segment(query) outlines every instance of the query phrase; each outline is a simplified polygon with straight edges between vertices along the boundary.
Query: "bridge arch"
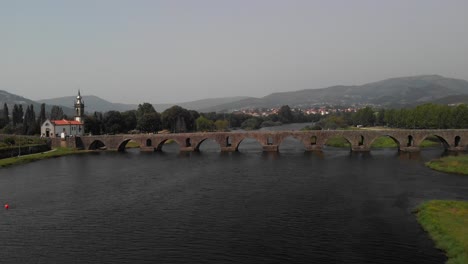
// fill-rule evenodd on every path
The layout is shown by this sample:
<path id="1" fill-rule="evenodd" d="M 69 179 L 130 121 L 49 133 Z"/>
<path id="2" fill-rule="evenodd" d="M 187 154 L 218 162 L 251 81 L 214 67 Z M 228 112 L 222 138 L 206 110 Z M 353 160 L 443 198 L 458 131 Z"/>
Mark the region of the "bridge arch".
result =
<path id="1" fill-rule="evenodd" d="M 203 138 L 203 139 L 198 142 L 198 143 L 194 148 L 195 151 L 200 151 L 200 149 L 206 146 L 208 148 L 206 149 L 212 150 L 217 149 L 217 151 L 221 151 L 221 147 L 217 141 L 215 139 L 211 138 Z"/>
<path id="2" fill-rule="evenodd" d="M 290 150 L 297 151 L 304 151 L 306 150 L 305 145 L 303 141 L 303 138 L 295 136 L 296 135 L 289 135 L 281 140 L 279 143 L 279 151 L 292 151 Z"/>
<path id="3" fill-rule="evenodd" d="M 371 150 L 372 149 L 379 148 L 384 148 L 386 147 L 391 148 L 396 147 L 399 151 L 400 147 L 400 143 L 401 144 L 398 139 L 392 136 L 392 135 L 385 134 L 375 137 L 370 143 L 369 141 Z M 394 147 L 392 143 L 392 141 L 395 145 Z"/>
<path id="4" fill-rule="evenodd" d="M 88 150 L 103 150 L 107 148 L 107 144 L 106 144 L 102 141 L 98 139 L 97 139 L 93 141 L 92 141 L 88 147 Z"/>
<path id="5" fill-rule="evenodd" d="M 334 135 L 329 137 L 324 140 L 324 146 L 329 147 L 344 148 L 348 148 L 350 151 L 352 148 L 352 140 L 343 135 Z"/>
<path id="6" fill-rule="evenodd" d="M 442 145 L 445 150 L 446 148 L 446 150 L 450 148 L 449 140 L 448 140 L 442 136 L 435 134 L 427 134 L 427 135 L 423 137 L 420 143 L 420 144 L 425 140 L 430 140 L 431 137 L 434 137 L 438 139 Z M 455 140 L 456 139 L 452 140 L 455 141 Z"/>
<path id="7" fill-rule="evenodd" d="M 247 136 L 240 139 L 235 148 L 236 151 L 242 150 L 249 151 L 255 150 L 258 148 L 261 150 L 259 151 L 263 151 L 262 142 L 258 139 L 254 137 Z M 245 145 L 245 150 L 243 146 L 241 149 L 241 145 Z"/>
<path id="8" fill-rule="evenodd" d="M 127 143 L 132 139 L 126 139 L 124 140 L 120 143 L 118 145 L 117 151 L 122 152 L 124 152 L 126 148 Z"/>
<path id="9" fill-rule="evenodd" d="M 172 138 L 165 138 L 158 144 L 156 149 L 159 151 L 164 151 L 164 149 L 169 150 L 167 149 L 171 150 L 169 152 L 179 151 L 181 147 L 185 146 L 184 145 L 176 139 Z"/>

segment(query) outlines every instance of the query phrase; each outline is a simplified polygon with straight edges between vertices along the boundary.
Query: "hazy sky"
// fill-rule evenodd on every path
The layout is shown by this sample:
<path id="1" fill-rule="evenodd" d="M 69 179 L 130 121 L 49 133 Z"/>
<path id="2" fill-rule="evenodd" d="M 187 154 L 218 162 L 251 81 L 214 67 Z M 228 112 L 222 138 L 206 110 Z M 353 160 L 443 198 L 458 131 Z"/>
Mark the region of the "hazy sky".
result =
<path id="1" fill-rule="evenodd" d="M 77 1 L 19 0 L 0 0 L 0 89 L 35 100 L 73 95 L 80 89 L 84 95 L 96 95 L 112 102 L 133 103 L 174 103 L 207 98 L 234 96 L 251 96 L 260 97 L 276 92 L 325 87 L 338 84 L 359 84 L 394 77 L 424 74 L 438 74 L 450 77 L 468 79 L 468 0 L 394 0 L 390 1 L 378 0 L 325 0 L 321 1 L 269 0 L 169 0 L 165 1 L 151 0 L 81 0 Z"/>

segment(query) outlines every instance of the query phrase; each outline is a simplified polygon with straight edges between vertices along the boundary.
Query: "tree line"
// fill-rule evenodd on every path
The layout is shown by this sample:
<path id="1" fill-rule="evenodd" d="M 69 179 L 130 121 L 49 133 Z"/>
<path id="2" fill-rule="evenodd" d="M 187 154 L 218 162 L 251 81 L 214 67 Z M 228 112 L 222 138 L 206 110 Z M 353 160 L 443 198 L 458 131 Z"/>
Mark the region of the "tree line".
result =
<path id="1" fill-rule="evenodd" d="M 442 105 L 429 103 L 410 108 L 392 109 L 374 108 L 368 107 L 362 108 L 353 113 L 341 113 L 329 115 L 320 120 L 317 124 L 316 129 L 333 129 L 342 128 L 350 126 L 366 127 L 373 126 L 383 126 L 391 128 L 412 129 L 468 129 L 468 107 L 465 103 L 454 106 Z"/>
<path id="2" fill-rule="evenodd" d="M 307 115 L 299 109 L 292 109 L 287 105 L 282 106 L 275 114 L 261 115 L 267 109 L 259 109 L 257 117 L 240 112 L 228 113 L 218 113 L 214 112 L 204 113 L 186 109 L 176 105 L 160 113 L 156 111 L 150 103 L 139 104 L 137 109 L 123 112 L 116 111 L 96 112 L 84 116 L 85 133 L 96 135 L 105 134 L 136 133 L 153 133 L 164 130 L 170 133 L 175 133 L 201 131 L 225 131 L 238 128 L 250 130 L 290 123 L 314 122 L 315 126 L 308 129 L 336 129 L 351 126 L 385 126 L 393 128 L 420 129 L 441 129 L 454 128 L 459 129 L 468 128 L 468 106 L 464 104 L 456 106 L 451 106 L 432 104 L 425 104 L 413 108 L 389 109 L 365 107 L 353 112 L 339 112 L 323 116 L 319 114 Z M 46 119 L 57 120 L 67 118 L 60 106 L 52 106 L 50 113 L 46 113 L 45 104 L 41 104 L 39 114 L 37 118 L 33 105 L 28 105 L 25 110 L 22 105 L 13 105 L 12 113 L 5 102 L 0 114 L 0 128 L 2 133 L 13 134 L 36 135 L 40 134 L 40 126 Z"/>

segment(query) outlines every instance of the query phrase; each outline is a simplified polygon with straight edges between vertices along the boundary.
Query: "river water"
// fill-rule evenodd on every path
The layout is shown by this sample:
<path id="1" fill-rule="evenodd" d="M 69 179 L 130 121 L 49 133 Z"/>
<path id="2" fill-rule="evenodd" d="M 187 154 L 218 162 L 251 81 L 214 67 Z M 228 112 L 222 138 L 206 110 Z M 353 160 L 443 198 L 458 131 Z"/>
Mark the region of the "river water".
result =
<path id="1" fill-rule="evenodd" d="M 327 148 L 321 153 L 305 153 L 298 142 L 287 140 L 280 148 L 280 153 L 263 153 L 257 143 L 247 140 L 241 145 L 239 153 L 221 153 L 214 142 L 206 142 L 199 153 L 178 153 L 177 146 L 169 144 L 163 148 L 164 153 L 142 153 L 132 149 L 124 153 L 104 152 L 55 158 L 0 170 L 0 203 L 9 203 L 10 210 L 0 210 L 0 263 L 444 263 L 446 259 L 417 223 L 413 210 L 421 202 L 432 199 L 468 199 L 468 177 L 435 172 L 425 167 L 423 162 L 440 156 L 444 150 L 439 148 L 425 149 L 419 154 L 398 154 L 396 149 L 375 150 L 367 154 L 352 154 L 348 150 Z"/>

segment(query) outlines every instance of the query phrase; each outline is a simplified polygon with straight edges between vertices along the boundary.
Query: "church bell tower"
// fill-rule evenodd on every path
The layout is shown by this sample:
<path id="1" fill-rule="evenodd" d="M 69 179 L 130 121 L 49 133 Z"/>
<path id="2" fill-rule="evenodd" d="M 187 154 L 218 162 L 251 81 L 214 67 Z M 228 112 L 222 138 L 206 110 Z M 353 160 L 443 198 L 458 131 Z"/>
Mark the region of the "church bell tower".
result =
<path id="1" fill-rule="evenodd" d="M 84 103 L 80 94 L 80 90 L 79 89 L 74 106 L 75 108 L 75 121 L 83 122 L 84 108 Z"/>

